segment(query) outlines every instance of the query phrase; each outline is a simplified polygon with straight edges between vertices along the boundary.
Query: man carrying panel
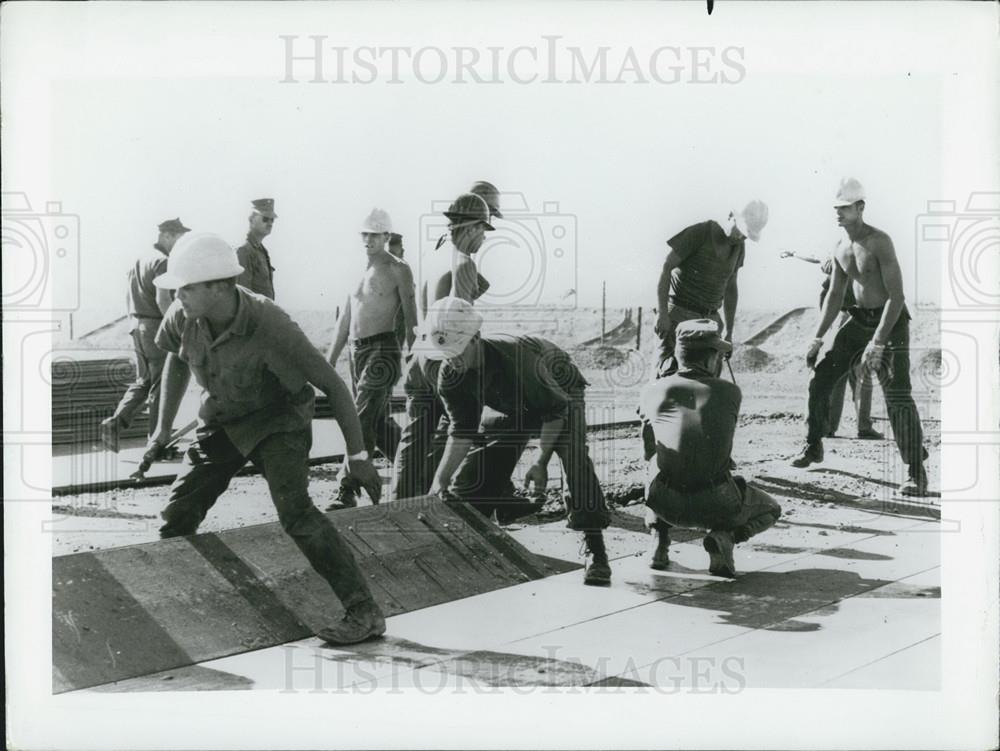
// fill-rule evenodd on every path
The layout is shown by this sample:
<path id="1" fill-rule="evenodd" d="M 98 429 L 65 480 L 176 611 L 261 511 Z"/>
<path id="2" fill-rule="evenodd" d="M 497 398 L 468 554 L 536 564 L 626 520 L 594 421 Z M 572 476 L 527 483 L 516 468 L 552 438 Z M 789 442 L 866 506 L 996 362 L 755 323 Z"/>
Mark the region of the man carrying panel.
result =
<path id="1" fill-rule="evenodd" d="M 655 435 L 655 454 L 648 456 L 650 477 L 646 492 L 647 524 L 657 532 L 657 544 L 650 566 L 661 571 L 669 565 L 669 530 L 672 525 L 710 530 L 702 542 L 710 557 L 710 574 L 731 577 L 736 576 L 733 547 L 772 526 L 780 516 L 781 508 L 770 495 L 747 484 L 743 478 L 730 474 L 731 452 L 742 396 L 739 386 L 714 376 L 722 356 L 731 352 L 731 345 L 718 335 L 717 323 L 710 319 L 697 319 L 677 324 L 675 355 L 679 372 L 651 382 L 641 394 L 640 413 Z"/>
<path id="2" fill-rule="evenodd" d="M 540 435 L 540 450 L 536 461 L 526 472 L 525 483 L 537 496 L 544 494 L 548 480 L 547 468 L 553 453 L 561 460 L 569 491 L 569 528 L 583 532 L 585 544 L 593 559 L 585 571 L 585 584 L 609 585 L 611 572 L 602 532 L 611 519 L 587 446 L 584 393 L 587 383 L 567 353 L 547 340 L 529 336 L 478 336 L 482 319 L 469 302 L 454 296 L 437 301 L 429 310 L 415 360 L 442 403 L 448 417 L 447 440 L 429 492 L 471 503 L 487 515 L 512 501 L 514 488 L 511 477 L 531 436 Z M 484 420 L 484 407 L 488 407 L 498 415 Z"/>
<path id="3" fill-rule="evenodd" d="M 282 527 L 338 597 L 346 611 L 342 619 L 317 634 L 331 644 L 351 644 L 381 635 L 385 629 L 384 619 L 349 548 L 328 519 L 313 504 L 308 493 L 308 468 L 315 385 L 326 394 L 347 445 L 349 471 L 377 502 L 381 489 L 379 477 L 368 458 L 358 458 L 364 449 L 361 427 L 347 386 L 286 313 L 267 298 L 235 284 L 243 270 L 234 251 L 217 235 L 202 233 L 186 237 L 171 255 L 167 272 L 155 280 L 158 287 L 177 290 L 177 298 L 168 310 L 155 339 L 166 355 L 159 423 L 146 455 L 153 455 L 169 440 L 174 419 L 192 372 L 203 390 L 197 438 L 186 453 L 163 513 L 160 538 L 192 535 L 248 459 L 260 469 L 267 482 Z"/>

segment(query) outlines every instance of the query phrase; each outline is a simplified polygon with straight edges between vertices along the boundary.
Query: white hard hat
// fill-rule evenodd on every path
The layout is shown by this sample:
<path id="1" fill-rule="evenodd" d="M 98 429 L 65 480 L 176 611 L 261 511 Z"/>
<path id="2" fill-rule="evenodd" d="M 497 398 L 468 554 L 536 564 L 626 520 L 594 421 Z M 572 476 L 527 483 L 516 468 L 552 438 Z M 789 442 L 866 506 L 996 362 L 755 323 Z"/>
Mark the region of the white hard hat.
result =
<path id="1" fill-rule="evenodd" d="M 734 212 L 735 224 L 746 237 L 755 242 L 759 241 L 761 232 L 768 222 L 769 212 L 767 205 L 761 200 L 752 200 L 739 212 Z"/>
<path id="2" fill-rule="evenodd" d="M 232 278 L 240 275 L 244 270 L 238 261 L 236 253 L 222 237 L 212 233 L 188 233 L 178 240 L 168 258 L 167 271 L 154 279 L 154 285 L 160 288 L 173 289 L 196 283 Z"/>
<path id="3" fill-rule="evenodd" d="M 392 225 L 390 216 L 385 210 L 378 208 L 373 208 L 369 215 L 365 219 L 363 224 L 359 232 L 364 233 L 392 233 Z"/>
<path id="4" fill-rule="evenodd" d="M 848 177 L 841 180 L 837 193 L 834 200 L 834 208 L 852 205 L 854 202 L 866 200 L 864 186 L 855 178 Z"/>
<path id="5" fill-rule="evenodd" d="M 480 330 L 482 323 L 482 317 L 469 302 L 457 297 L 446 297 L 437 301 L 429 308 L 422 328 L 419 333 L 419 349 L 429 360 L 443 360 L 459 356 Z"/>

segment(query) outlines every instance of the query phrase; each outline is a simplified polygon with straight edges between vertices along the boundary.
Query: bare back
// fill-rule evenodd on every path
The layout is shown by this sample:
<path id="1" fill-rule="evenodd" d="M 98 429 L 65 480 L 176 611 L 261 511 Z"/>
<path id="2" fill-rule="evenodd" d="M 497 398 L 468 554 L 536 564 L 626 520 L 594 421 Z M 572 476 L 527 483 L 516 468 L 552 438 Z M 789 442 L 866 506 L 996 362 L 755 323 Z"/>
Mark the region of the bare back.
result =
<path id="1" fill-rule="evenodd" d="M 895 257 L 893 246 L 887 234 L 877 228 L 865 225 L 866 232 L 863 236 L 853 239 L 846 237 L 839 242 L 834 252 L 838 264 L 845 272 L 852 284 L 852 290 L 859 306 L 865 308 L 878 308 L 884 305 L 890 297 L 887 287 L 881 258 L 885 258 L 887 253 Z"/>
<path id="2" fill-rule="evenodd" d="M 354 339 L 363 338 L 394 331 L 397 312 L 400 308 L 407 293 L 404 286 L 409 278 L 410 289 L 408 294 L 412 297 L 412 279 L 408 265 L 388 253 L 384 252 L 379 254 L 366 269 L 360 282 L 350 296 L 351 315 L 350 320 L 350 337 Z"/>

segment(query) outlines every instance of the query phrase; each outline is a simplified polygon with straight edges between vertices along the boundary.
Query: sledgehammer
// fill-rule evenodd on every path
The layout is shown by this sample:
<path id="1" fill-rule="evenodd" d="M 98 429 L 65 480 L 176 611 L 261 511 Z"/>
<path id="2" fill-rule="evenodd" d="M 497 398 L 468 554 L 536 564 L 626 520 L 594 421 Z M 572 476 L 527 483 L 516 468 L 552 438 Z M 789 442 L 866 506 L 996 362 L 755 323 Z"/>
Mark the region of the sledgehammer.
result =
<path id="1" fill-rule="evenodd" d="M 131 474 L 128 478 L 138 481 L 145 480 L 145 474 L 151 467 L 154 462 L 161 457 L 166 450 L 172 447 L 184 436 L 197 426 L 197 419 L 187 424 L 174 432 L 167 443 L 163 445 L 155 445 L 144 453 L 142 460 L 137 471 Z"/>

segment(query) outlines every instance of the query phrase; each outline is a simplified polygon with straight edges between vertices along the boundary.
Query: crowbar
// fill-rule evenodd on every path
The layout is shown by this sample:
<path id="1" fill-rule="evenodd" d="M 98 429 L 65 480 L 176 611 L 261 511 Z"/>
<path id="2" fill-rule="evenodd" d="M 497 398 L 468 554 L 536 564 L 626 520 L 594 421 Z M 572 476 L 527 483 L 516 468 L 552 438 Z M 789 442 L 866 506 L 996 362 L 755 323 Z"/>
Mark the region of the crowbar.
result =
<path id="1" fill-rule="evenodd" d="M 152 464 L 156 461 L 169 449 L 175 446 L 178 441 L 197 426 L 198 421 L 194 420 L 174 432 L 167 443 L 163 445 L 155 445 L 145 452 L 138 469 L 128 477 L 130 479 L 139 481 L 145 479 L 145 473 L 151 468 Z"/>

